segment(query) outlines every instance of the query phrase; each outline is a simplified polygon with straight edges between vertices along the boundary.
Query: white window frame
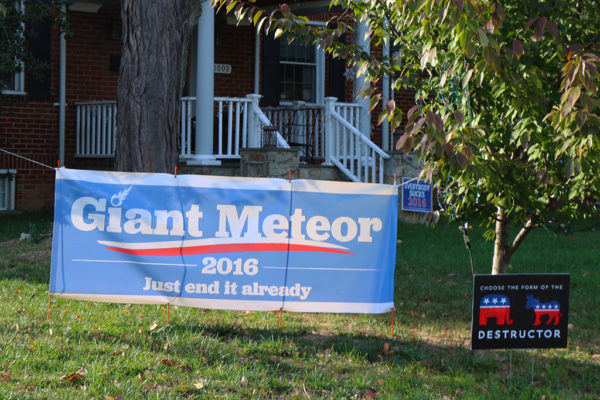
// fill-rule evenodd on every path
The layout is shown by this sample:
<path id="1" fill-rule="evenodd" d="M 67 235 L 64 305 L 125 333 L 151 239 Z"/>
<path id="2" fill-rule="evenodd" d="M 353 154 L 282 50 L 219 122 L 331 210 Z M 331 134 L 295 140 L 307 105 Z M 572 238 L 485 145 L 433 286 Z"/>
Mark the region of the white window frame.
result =
<path id="1" fill-rule="evenodd" d="M 3 198 L 0 204 L 0 211 L 11 211 L 15 209 L 15 198 L 16 178 L 16 174 L 18 172 L 14 169 L 0 169 L 0 187 L 2 187 L 2 192 Z"/>
<path id="2" fill-rule="evenodd" d="M 315 53 L 315 63 L 283 61 L 280 59 L 279 64 L 296 65 L 315 65 L 315 103 L 305 103 L 308 104 L 316 104 L 320 105 L 324 104 L 324 90 L 325 68 L 325 51 L 320 49 L 317 44 L 313 44 Z M 327 24 L 322 21 L 309 21 L 308 25 L 324 26 Z M 290 101 L 286 100 L 279 103 L 282 105 L 291 105 L 299 101 Z M 284 40 L 282 36 L 282 40 Z"/>
<path id="3" fill-rule="evenodd" d="M 23 62 L 19 61 L 18 62 L 20 65 L 20 71 L 15 73 L 14 74 L 12 80 L 12 87 L 8 89 L 2 89 L 2 93 L 8 95 L 21 95 L 26 94 L 25 89 L 25 79 L 24 66 Z M 24 0 L 15 0 L 14 3 L 16 8 L 22 13 L 24 13 L 25 7 Z M 25 25 L 24 23 L 21 23 L 24 32 Z"/>

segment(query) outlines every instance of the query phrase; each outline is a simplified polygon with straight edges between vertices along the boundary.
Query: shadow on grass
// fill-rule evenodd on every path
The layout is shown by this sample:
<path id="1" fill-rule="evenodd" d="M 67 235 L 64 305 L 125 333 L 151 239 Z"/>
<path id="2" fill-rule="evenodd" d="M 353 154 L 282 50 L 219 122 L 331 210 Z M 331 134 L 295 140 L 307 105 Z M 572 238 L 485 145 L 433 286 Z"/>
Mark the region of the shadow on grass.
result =
<path id="1" fill-rule="evenodd" d="M 489 384 L 502 386 L 506 393 L 516 390 L 515 394 L 521 395 L 516 386 L 510 387 L 512 371 L 512 383 L 533 391 L 538 387 L 555 391 L 559 395 L 561 390 L 594 395 L 600 388 L 597 378 L 600 374 L 600 366 L 596 363 L 564 356 L 564 351 L 546 351 L 534 354 L 535 374 L 533 385 L 529 385 L 531 364 L 531 352 L 519 351 L 513 353 L 511 366 L 509 351 L 471 351 L 461 346 L 436 345 L 420 339 L 403 340 L 398 337 L 391 338 L 351 333 L 320 334 L 304 329 L 274 329 L 244 328 L 237 324 L 216 324 L 212 325 L 175 323 L 153 332 L 144 332 L 140 335 L 115 335 L 103 330 L 92 332 L 72 331 L 67 334 L 72 344 L 84 341 L 97 343 L 100 347 L 120 349 L 125 347 L 135 354 L 147 352 L 163 359 L 162 363 L 168 365 L 174 362 L 181 367 L 198 368 L 197 362 L 204 367 L 215 368 L 229 365 L 233 368 L 260 368 L 276 371 L 278 375 L 308 376 L 325 363 L 329 368 L 321 373 L 328 375 L 364 374 L 366 368 L 406 374 L 405 379 L 414 379 L 415 384 L 433 380 L 454 380 L 463 382 L 457 385 L 476 386 L 485 381 Z M 181 340 L 173 342 L 173 337 Z"/>

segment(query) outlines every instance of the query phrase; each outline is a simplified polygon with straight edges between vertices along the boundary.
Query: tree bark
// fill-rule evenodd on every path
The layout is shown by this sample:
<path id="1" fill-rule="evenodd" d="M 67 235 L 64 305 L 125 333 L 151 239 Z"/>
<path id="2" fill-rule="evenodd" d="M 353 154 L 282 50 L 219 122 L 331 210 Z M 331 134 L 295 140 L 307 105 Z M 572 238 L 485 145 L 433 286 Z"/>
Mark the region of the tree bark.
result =
<path id="1" fill-rule="evenodd" d="M 492 271 L 493 275 L 507 273 L 510 258 L 509 251 L 509 221 L 506 216 L 503 209 L 499 207 L 496 214 L 495 235 L 494 249 Z"/>
<path id="2" fill-rule="evenodd" d="M 495 235 L 494 250 L 492 268 L 492 274 L 503 274 L 508 271 L 509 263 L 512 256 L 532 229 L 536 227 L 536 225 L 531 219 L 526 222 L 516 236 L 511 245 L 509 242 L 509 229 L 510 221 L 501 207 L 498 207 L 496 215 Z"/>
<path id="3" fill-rule="evenodd" d="M 178 156 L 178 145 L 180 104 L 184 81 L 191 21 L 189 0 L 122 0 L 121 13 L 123 32 L 121 61 L 117 101 L 118 110 L 115 161 L 115 169 L 119 171 L 174 172 Z"/>

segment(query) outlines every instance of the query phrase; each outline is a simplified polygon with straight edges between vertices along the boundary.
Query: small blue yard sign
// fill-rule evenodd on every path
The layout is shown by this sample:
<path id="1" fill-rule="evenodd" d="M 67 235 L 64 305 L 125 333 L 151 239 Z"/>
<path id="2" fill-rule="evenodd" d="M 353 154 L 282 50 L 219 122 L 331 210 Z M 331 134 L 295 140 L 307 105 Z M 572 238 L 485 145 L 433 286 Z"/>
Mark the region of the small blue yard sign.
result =
<path id="1" fill-rule="evenodd" d="M 433 193 L 432 184 L 415 178 L 402 177 L 402 196 L 401 209 L 404 211 L 408 211 L 428 213 L 433 211 L 432 204 L 433 200 L 432 193 Z"/>

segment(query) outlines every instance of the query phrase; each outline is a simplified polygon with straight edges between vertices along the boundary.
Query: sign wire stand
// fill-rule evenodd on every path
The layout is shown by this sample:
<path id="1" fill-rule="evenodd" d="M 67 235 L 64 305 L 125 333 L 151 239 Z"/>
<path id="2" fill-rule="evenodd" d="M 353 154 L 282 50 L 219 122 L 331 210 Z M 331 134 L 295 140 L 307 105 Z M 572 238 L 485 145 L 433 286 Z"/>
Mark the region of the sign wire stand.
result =
<path id="1" fill-rule="evenodd" d="M 170 303 L 167 303 L 166 317 L 166 321 L 167 325 L 169 325 L 170 319 Z"/>
<path id="2" fill-rule="evenodd" d="M 531 350 L 531 385 L 535 384 L 534 383 L 534 360 L 535 350 Z"/>
<path id="3" fill-rule="evenodd" d="M 391 330 L 390 335 L 392 339 L 394 336 L 394 308 L 392 308 L 391 313 Z"/>

